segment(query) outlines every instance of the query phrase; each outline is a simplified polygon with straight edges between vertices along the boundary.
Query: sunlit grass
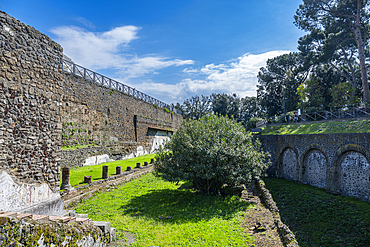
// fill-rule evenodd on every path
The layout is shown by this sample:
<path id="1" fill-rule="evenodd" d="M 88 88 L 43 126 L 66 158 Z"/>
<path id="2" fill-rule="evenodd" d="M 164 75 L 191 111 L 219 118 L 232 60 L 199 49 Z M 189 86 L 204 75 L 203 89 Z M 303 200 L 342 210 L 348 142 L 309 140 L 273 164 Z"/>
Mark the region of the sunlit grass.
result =
<path id="1" fill-rule="evenodd" d="M 329 122 L 318 123 L 304 124 L 284 124 L 276 126 L 270 126 L 263 128 L 262 135 L 281 135 L 304 134 L 318 134 L 341 133 L 365 133 L 370 132 L 370 119 L 363 119 L 365 120 L 351 121 Z"/>
<path id="2" fill-rule="evenodd" d="M 236 196 L 229 196 L 225 198 L 221 196 L 208 196 L 202 195 L 188 189 L 178 189 L 182 183 L 178 185 L 167 182 L 155 177 L 151 174 L 147 174 L 139 179 L 129 182 L 115 190 L 105 193 L 101 193 L 76 207 L 78 213 L 88 213 L 90 218 L 99 221 L 109 221 L 117 230 L 119 238 L 123 238 L 124 230 L 135 234 L 135 242 L 132 246 L 216 246 L 246 246 L 246 242 L 251 243 L 251 237 L 246 234 L 241 226 L 244 211 L 251 206 L 246 202 L 242 201 Z"/>
<path id="3" fill-rule="evenodd" d="M 71 169 L 70 174 L 70 182 L 72 186 L 76 186 L 83 185 L 84 180 L 84 176 L 92 176 L 93 181 L 100 180 L 102 179 L 102 168 L 104 165 L 108 165 L 108 172 L 109 176 L 116 174 L 116 167 L 121 165 L 121 171 L 124 172 L 129 165 L 132 169 L 136 167 L 136 163 L 140 162 L 142 167 L 145 161 L 149 163 L 151 159 L 155 157 L 155 154 L 149 154 L 130 159 L 113 161 L 114 162 L 103 163 L 98 165 L 92 166 L 85 166 Z"/>
<path id="4" fill-rule="evenodd" d="M 70 151 L 71 150 L 75 150 L 89 147 L 93 147 L 95 145 L 89 144 L 84 145 L 76 144 L 78 145 L 75 145 L 71 146 L 73 145 L 62 146 L 61 148 L 62 150 L 66 150 Z"/>
<path id="5" fill-rule="evenodd" d="M 266 187 L 270 190 L 274 200 L 277 204 L 283 222 L 288 225 L 295 234 L 300 246 L 315 246 L 319 247 L 346 246 L 370 246 L 370 203 L 353 198 L 344 196 L 328 194 L 322 189 L 307 185 L 300 184 L 282 179 L 269 178 L 265 178 Z"/>

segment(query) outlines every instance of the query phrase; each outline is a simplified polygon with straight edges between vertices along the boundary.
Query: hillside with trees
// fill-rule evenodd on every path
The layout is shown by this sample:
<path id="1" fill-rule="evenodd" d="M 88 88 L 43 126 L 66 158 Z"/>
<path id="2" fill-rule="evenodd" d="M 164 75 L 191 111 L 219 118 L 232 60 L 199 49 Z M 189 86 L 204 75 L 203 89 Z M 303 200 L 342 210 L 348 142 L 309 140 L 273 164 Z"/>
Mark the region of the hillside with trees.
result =
<path id="1" fill-rule="evenodd" d="M 347 106 L 355 104 L 365 107 L 370 105 L 368 80 L 370 63 L 369 35 L 370 31 L 370 3 L 366 0 L 304 0 L 296 12 L 294 25 L 308 33 L 298 40 L 298 52 L 293 52 L 275 57 L 268 60 L 265 67 L 260 68 L 258 74 L 257 97 L 249 97 L 241 98 L 234 94 L 213 94 L 209 96 L 196 96 L 186 100 L 182 105 L 178 104 L 175 107 L 183 112 L 186 119 L 198 119 L 205 115 L 214 113 L 235 118 L 239 122 L 248 127 L 253 126 L 253 122 L 257 118 L 269 119 L 275 121 L 282 118 L 285 113 L 300 110 L 303 112 L 317 112 L 329 110 L 332 106 Z"/>

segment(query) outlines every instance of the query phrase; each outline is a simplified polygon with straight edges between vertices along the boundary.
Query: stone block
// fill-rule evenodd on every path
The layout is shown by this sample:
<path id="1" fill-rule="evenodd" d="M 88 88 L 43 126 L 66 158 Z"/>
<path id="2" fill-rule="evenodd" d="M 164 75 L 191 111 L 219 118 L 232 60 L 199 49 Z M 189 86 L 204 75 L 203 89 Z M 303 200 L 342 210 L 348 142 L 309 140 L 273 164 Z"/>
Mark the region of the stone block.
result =
<path id="1" fill-rule="evenodd" d="M 92 183 L 92 176 L 84 176 L 84 183 L 88 183 L 88 184 Z"/>
<path id="2" fill-rule="evenodd" d="M 116 169 L 116 173 L 117 175 L 121 174 L 121 166 L 117 166 Z"/>
<path id="3" fill-rule="evenodd" d="M 106 165 L 102 167 L 102 177 L 103 179 L 107 179 L 109 175 L 108 172 L 109 166 L 106 166 Z"/>

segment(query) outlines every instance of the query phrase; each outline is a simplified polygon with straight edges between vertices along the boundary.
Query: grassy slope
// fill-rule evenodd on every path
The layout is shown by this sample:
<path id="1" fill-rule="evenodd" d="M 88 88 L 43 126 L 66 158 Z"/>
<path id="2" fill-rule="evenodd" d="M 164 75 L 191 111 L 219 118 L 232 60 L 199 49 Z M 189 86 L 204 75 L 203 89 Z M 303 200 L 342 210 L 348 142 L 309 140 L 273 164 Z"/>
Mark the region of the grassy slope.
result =
<path id="1" fill-rule="evenodd" d="M 116 174 L 116 166 L 121 166 L 121 170 L 122 172 L 126 170 L 127 166 L 129 166 L 132 168 L 136 167 L 136 163 L 140 162 L 142 166 L 146 162 L 150 162 L 151 158 L 154 158 L 155 154 L 148 154 L 150 155 L 145 155 L 130 159 L 125 160 L 121 160 L 105 163 L 99 165 L 79 167 L 75 169 L 71 169 L 70 174 L 70 182 L 72 186 L 82 185 L 84 180 L 84 176 L 92 176 L 93 181 L 102 179 L 102 166 L 107 165 L 109 166 L 108 170 L 109 176 Z"/>
<path id="2" fill-rule="evenodd" d="M 238 197 L 204 196 L 187 189 L 182 189 L 172 183 L 167 182 L 155 177 L 151 173 L 137 179 L 118 187 L 116 190 L 105 193 L 100 193 L 96 196 L 80 204 L 76 210 L 80 213 L 88 213 L 93 220 L 109 221 L 117 230 L 119 237 L 123 238 L 124 230 L 135 234 L 135 243 L 131 246 L 223 246 L 246 246 L 246 242 L 251 243 L 251 238 L 246 234 L 241 226 L 244 211 L 251 206 L 246 202 L 240 201 Z"/>
<path id="3" fill-rule="evenodd" d="M 287 125 L 285 124 L 277 126 L 271 126 L 263 128 L 262 135 L 280 135 L 303 134 L 318 134 L 341 133 L 361 133 L 370 132 L 370 119 L 366 119 L 364 120 L 353 121 L 335 122 L 314 123 L 308 124 L 291 124 Z"/>
<path id="4" fill-rule="evenodd" d="M 370 246 L 370 203 L 349 197 L 332 195 L 327 193 L 322 189 L 307 185 L 298 184 L 294 182 L 281 179 L 269 178 L 265 178 L 264 180 L 274 199 L 279 209 L 283 222 L 286 223 L 295 234 L 300 246 L 316 246 L 320 247 L 333 246 Z"/>
<path id="5" fill-rule="evenodd" d="M 67 145 L 69 146 L 62 146 L 61 149 L 64 150 L 68 150 L 68 151 L 80 149 L 89 147 L 93 147 L 95 145 L 82 145 L 76 144 L 78 145 L 71 146 Z"/>

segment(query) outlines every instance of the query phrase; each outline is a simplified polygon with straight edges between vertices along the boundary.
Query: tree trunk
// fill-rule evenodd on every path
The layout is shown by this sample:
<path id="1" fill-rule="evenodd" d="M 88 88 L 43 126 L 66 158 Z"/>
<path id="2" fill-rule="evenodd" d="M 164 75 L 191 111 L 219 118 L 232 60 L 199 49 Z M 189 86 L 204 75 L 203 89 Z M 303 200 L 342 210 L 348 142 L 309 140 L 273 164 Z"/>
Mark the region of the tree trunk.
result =
<path id="1" fill-rule="evenodd" d="M 368 103 L 368 95 L 369 87 L 368 85 L 367 70 L 365 62 L 364 45 L 362 39 L 362 37 L 360 27 L 360 23 L 361 5 L 362 1 L 358 0 L 357 3 L 357 12 L 356 21 L 354 24 L 353 28 L 357 45 L 359 56 L 361 72 L 362 81 L 363 89 L 363 99 L 365 103 Z"/>

